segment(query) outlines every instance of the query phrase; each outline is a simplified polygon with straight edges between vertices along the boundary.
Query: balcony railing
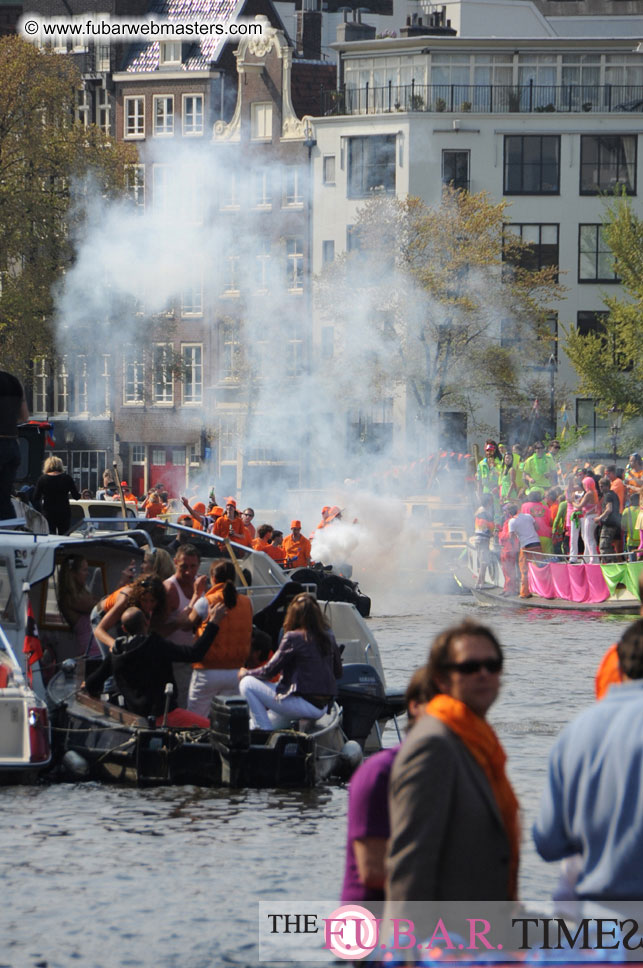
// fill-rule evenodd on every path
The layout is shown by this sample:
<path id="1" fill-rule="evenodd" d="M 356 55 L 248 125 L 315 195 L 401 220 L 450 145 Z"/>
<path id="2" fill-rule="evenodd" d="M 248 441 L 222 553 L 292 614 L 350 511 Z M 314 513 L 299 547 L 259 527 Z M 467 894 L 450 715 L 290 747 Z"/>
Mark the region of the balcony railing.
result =
<path id="1" fill-rule="evenodd" d="M 405 112 L 444 113 L 545 113 L 620 112 L 643 113 L 643 86 L 619 85 L 538 85 L 531 83 L 519 86 L 441 84 L 433 85 L 412 84 L 397 86 L 390 83 L 384 86 L 369 86 L 322 92 L 322 115 L 351 115 Z"/>

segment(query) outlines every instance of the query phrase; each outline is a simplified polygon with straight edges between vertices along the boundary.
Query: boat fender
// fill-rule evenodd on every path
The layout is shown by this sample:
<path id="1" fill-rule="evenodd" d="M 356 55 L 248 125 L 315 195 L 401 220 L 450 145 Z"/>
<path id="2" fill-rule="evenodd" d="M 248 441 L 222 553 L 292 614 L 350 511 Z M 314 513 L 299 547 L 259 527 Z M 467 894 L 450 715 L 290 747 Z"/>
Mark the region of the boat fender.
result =
<path id="1" fill-rule="evenodd" d="M 340 755 L 340 772 L 343 778 L 349 778 L 362 762 L 363 758 L 363 751 L 359 743 L 354 740 L 347 740 L 342 749 Z"/>
<path id="2" fill-rule="evenodd" d="M 62 765 L 66 772 L 76 779 L 81 779 L 89 775 L 89 765 L 86 759 L 76 752 L 72 750 L 68 750 L 64 755 L 62 761 Z"/>

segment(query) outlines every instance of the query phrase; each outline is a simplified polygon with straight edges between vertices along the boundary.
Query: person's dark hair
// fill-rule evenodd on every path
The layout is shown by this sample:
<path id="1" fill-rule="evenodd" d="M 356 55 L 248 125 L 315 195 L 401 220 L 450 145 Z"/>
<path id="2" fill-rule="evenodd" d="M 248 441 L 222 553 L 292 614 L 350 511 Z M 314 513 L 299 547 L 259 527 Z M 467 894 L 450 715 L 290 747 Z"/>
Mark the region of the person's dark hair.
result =
<path id="1" fill-rule="evenodd" d="M 506 507 L 506 511 L 510 517 L 515 516 L 518 512 L 518 506 L 515 504 L 507 504 Z"/>
<path id="2" fill-rule="evenodd" d="M 533 489 L 529 491 L 528 498 L 530 502 L 537 503 L 542 502 L 543 494 L 541 490 L 537 489 Z"/>
<path id="3" fill-rule="evenodd" d="M 130 607 L 126 609 L 121 618 L 121 624 L 124 630 L 130 635 L 142 634 L 146 631 L 147 621 L 145 614 L 142 610 L 136 607 Z"/>
<path id="4" fill-rule="evenodd" d="M 248 663 L 252 659 L 253 665 L 248 667 L 254 667 L 255 664 L 260 665 L 264 664 L 268 659 L 273 649 L 272 637 L 266 632 L 253 625 Z"/>
<path id="5" fill-rule="evenodd" d="M 226 607 L 230 609 L 236 607 L 238 594 L 234 581 L 236 574 L 234 566 L 231 561 L 224 561 L 214 564 L 211 568 L 211 575 L 214 583 L 219 584 L 224 583 L 223 594 L 223 601 Z"/>
<path id="6" fill-rule="evenodd" d="M 608 465 L 605 469 L 606 473 L 609 473 L 616 474 L 616 465 L 611 464 L 613 465 Z"/>
<path id="7" fill-rule="evenodd" d="M 414 720 L 411 714 L 410 709 L 411 703 L 421 703 L 428 702 L 426 673 L 424 668 L 419 668 L 413 674 L 409 682 L 405 691 L 405 706 L 409 722 L 413 724 Z"/>
<path id="8" fill-rule="evenodd" d="M 262 524 L 257 530 L 257 536 L 261 539 L 265 538 L 269 534 L 273 533 L 273 527 L 268 524 Z"/>
<path id="9" fill-rule="evenodd" d="M 503 659 L 502 647 L 491 629 L 486 626 L 470 620 L 466 620 L 445 630 L 437 635 L 430 648 L 427 664 L 423 668 L 425 679 L 425 688 L 428 702 L 441 691 L 437 683 L 437 678 L 444 670 L 449 661 L 450 646 L 454 640 L 464 636 L 480 636 L 488 639 L 494 647 L 499 658 Z"/>
<path id="10" fill-rule="evenodd" d="M 602 477 L 599 481 L 599 487 L 602 494 L 609 492 L 611 489 L 611 483 L 610 479 L 606 477 Z"/>
<path id="11" fill-rule="evenodd" d="M 146 594 L 152 594 L 155 598 L 156 602 L 154 613 L 159 614 L 165 609 L 166 599 L 166 591 L 161 579 L 155 576 L 149 575 L 137 578 L 131 587 L 128 598 L 128 606 L 139 607 L 142 597 Z"/>
<path id="12" fill-rule="evenodd" d="M 163 503 L 167 503 L 169 499 L 169 493 L 166 491 L 161 491 L 160 494 Z"/>
<path id="13" fill-rule="evenodd" d="M 633 680 L 643 679 L 643 619 L 639 619 L 626 629 L 617 646 L 619 664 L 622 674 Z"/>
<path id="14" fill-rule="evenodd" d="M 283 625 L 284 633 L 298 629 L 303 629 L 317 642 L 323 654 L 328 654 L 331 647 L 331 641 L 328 634 L 329 626 L 321 611 L 316 599 L 310 593 L 300 593 L 292 600 L 287 610 Z"/>
<path id="15" fill-rule="evenodd" d="M 175 554 L 175 557 L 195 557 L 200 560 L 200 553 L 194 545 L 189 543 L 185 544 L 182 544 L 180 548 L 178 548 Z"/>
<path id="16" fill-rule="evenodd" d="M 553 501 L 555 501 L 558 499 L 560 492 L 559 488 L 555 487 L 551 487 L 546 493 L 546 499 Z"/>

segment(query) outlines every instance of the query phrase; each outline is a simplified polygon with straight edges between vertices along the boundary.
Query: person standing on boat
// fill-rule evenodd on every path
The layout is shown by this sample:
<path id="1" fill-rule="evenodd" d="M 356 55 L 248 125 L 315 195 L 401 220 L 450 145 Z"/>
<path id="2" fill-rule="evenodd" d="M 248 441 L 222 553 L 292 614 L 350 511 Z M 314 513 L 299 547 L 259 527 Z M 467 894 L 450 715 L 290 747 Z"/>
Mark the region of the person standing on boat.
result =
<path id="1" fill-rule="evenodd" d="M 126 710 L 142 716 L 154 716 L 158 725 L 163 722 L 166 699 L 166 686 L 169 682 L 174 688 L 169 701 L 169 714 L 166 721 L 168 726 L 183 727 L 197 726 L 207 728 L 210 724 L 208 719 L 179 706 L 173 670 L 178 663 L 188 664 L 203 658 L 218 634 L 219 624 L 225 618 L 226 608 L 222 602 L 214 602 L 210 606 L 205 627 L 200 637 L 190 645 L 179 645 L 149 630 L 149 617 L 139 608 L 128 608 L 122 616 L 122 623 L 125 635 L 116 639 L 114 646 L 95 672 L 87 677 L 86 688 L 92 694 L 100 693 L 109 677 L 114 676 L 117 691 L 123 697 Z"/>
<path id="2" fill-rule="evenodd" d="M 486 716 L 499 694 L 503 657 L 501 646 L 490 628 L 466 621 L 439 634 L 432 643 L 425 671 L 429 700 L 426 711 L 405 740 L 393 766 L 390 787 L 391 834 L 387 862 L 386 917 L 404 902 L 435 901 L 502 901 L 516 898 L 519 857 L 519 805 L 505 772 L 506 755 Z"/>
<path id="3" fill-rule="evenodd" d="M 485 456 L 478 464 L 476 474 L 477 487 L 479 499 L 486 493 L 492 494 L 497 498 L 499 483 L 499 479 L 502 468 L 502 457 L 497 444 L 493 439 L 487 439 L 484 448 Z"/>
<path id="4" fill-rule="evenodd" d="M 643 895 L 643 809 L 640 787 L 640 768 L 643 757 L 643 620 L 639 619 L 627 628 L 616 648 L 622 684 L 612 686 L 601 701 L 580 713 L 559 735 L 550 753 L 548 779 L 533 832 L 536 849 L 545 861 L 556 861 L 577 854 L 581 855 L 574 893 L 581 903 L 595 901 L 617 913 L 620 902 L 640 900 Z"/>
<path id="5" fill-rule="evenodd" d="M 518 560 L 520 573 L 520 589 L 519 598 L 531 598 L 529 587 L 529 577 L 528 566 L 533 552 L 541 553 L 540 541 L 533 517 L 529 514 L 518 511 L 517 505 L 512 505 L 507 509 L 510 516 L 508 527 L 509 534 L 516 535 L 518 539 L 520 548 Z"/>
<path id="6" fill-rule="evenodd" d="M 545 449 L 542 441 L 536 441 L 534 445 L 534 453 L 524 461 L 523 473 L 526 484 L 528 497 L 531 489 L 545 491 L 557 483 L 557 475 L 556 464 L 551 455 L 545 453 Z"/>
<path id="7" fill-rule="evenodd" d="M 490 543 L 495 531 L 494 510 L 494 496 L 488 493 L 482 495 L 480 507 L 475 512 L 473 541 L 477 554 L 478 573 L 476 587 L 480 588 L 484 587 L 488 568 L 491 571 L 492 563 Z"/>
<path id="8" fill-rule="evenodd" d="M 248 539 L 242 518 L 237 512 L 236 500 L 231 497 L 226 498 L 225 514 L 217 519 L 212 530 L 215 535 L 221 538 L 226 539 L 241 545 L 248 545 Z"/>
<path id="9" fill-rule="evenodd" d="M 598 551 L 596 543 L 596 520 L 599 501 L 595 482 L 593 477 L 587 476 L 581 481 L 584 492 L 581 498 L 573 501 L 572 521 L 577 513 L 580 520 L 580 529 L 585 549 L 585 557 L 589 556 L 588 560 L 590 564 L 599 564 Z M 570 553 L 570 563 L 578 563 L 576 540 L 576 549 L 572 539 Z"/>
<path id="10" fill-rule="evenodd" d="M 207 585 L 207 577 L 203 575 L 196 579 L 201 557 L 194 545 L 186 544 L 179 547 L 174 558 L 175 574 L 163 582 L 167 594 L 165 620 L 163 630 L 169 640 L 180 645 L 191 645 L 194 638 L 192 621 L 190 617 L 192 608 L 197 599 L 203 594 Z M 180 707 L 186 707 L 192 670 L 183 663 L 177 664 L 175 673 L 178 689 L 177 701 Z"/>
<path id="11" fill-rule="evenodd" d="M 603 477 L 599 482 L 601 501 L 601 512 L 596 518 L 596 523 L 600 526 L 599 547 L 600 559 L 610 564 L 616 560 L 615 555 L 619 553 L 622 544 L 620 507 L 618 495 L 612 490 L 609 478 Z"/>
<path id="12" fill-rule="evenodd" d="M 35 508 L 42 511 L 47 521 L 51 534 L 66 534 L 70 527 L 71 521 L 71 508 L 69 502 L 69 496 L 76 500 L 80 500 L 80 493 L 74 481 L 69 474 L 65 473 L 62 461 L 59 457 L 51 456 L 44 461 L 42 474 L 37 481 L 32 501 Z"/>
<path id="13" fill-rule="evenodd" d="M 536 489 L 532 489 L 529 494 L 529 499 L 521 505 L 521 512 L 529 514 L 532 516 L 539 538 L 541 549 L 544 554 L 553 554 L 552 529 L 552 520 L 549 507 L 543 500 L 543 496 L 542 492 Z"/>
<path id="14" fill-rule="evenodd" d="M 309 540 L 301 534 L 301 520 L 295 519 L 290 522 L 291 534 L 285 537 L 283 541 L 283 546 L 286 556 L 286 567 L 291 568 L 307 567 L 310 563 L 311 559 L 311 544 Z"/>
<path id="15" fill-rule="evenodd" d="M 284 635 L 274 656 L 263 666 L 254 669 L 240 668 L 239 673 L 239 691 L 248 703 L 252 727 L 269 730 L 281 728 L 294 719 L 320 719 L 327 711 L 329 705 L 337 694 L 337 680 L 341 677 L 343 666 L 338 646 L 315 598 L 307 592 L 296 596 L 289 605 L 283 625 Z M 276 685 L 270 681 L 279 672 L 282 678 Z"/>
<path id="16" fill-rule="evenodd" d="M 11 500 L 16 473 L 20 465 L 20 451 L 18 441 L 18 424 L 29 420 L 29 414 L 21 382 L 9 372 L 0 370 L 0 520 L 13 519 L 15 515 Z"/>
<path id="17" fill-rule="evenodd" d="M 517 480 L 515 463 L 513 454 L 507 451 L 503 456 L 501 469 L 499 479 L 499 488 L 500 504 L 502 505 L 518 499 L 519 491 Z"/>

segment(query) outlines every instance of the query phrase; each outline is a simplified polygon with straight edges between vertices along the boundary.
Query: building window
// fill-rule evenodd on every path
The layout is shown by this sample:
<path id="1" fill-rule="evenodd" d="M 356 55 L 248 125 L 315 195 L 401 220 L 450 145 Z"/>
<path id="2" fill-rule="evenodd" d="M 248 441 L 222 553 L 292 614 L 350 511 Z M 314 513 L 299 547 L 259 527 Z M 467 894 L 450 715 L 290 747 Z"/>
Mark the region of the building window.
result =
<path id="1" fill-rule="evenodd" d="M 599 224 L 579 224 L 579 249 L 578 278 L 579 282 L 617 283 L 620 281 L 614 267 L 614 257 L 604 238 L 603 225 Z"/>
<path id="2" fill-rule="evenodd" d="M 334 240 L 322 240 L 322 264 L 325 265 L 332 263 L 335 257 L 335 245 Z"/>
<path id="3" fill-rule="evenodd" d="M 222 355 L 222 367 L 221 378 L 225 380 L 233 380 L 237 379 L 239 373 L 241 350 L 239 334 L 239 323 L 235 320 L 227 320 L 223 326 L 222 335 L 223 340 Z"/>
<path id="4" fill-rule="evenodd" d="M 349 138 L 348 167 L 348 198 L 364 198 L 377 191 L 394 193 L 396 178 L 395 151 L 396 135 L 376 136 Z"/>
<path id="5" fill-rule="evenodd" d="M 96 44 L 96 71 L 100 73 L 107 73 L 111 71 L 111 45 L 107 44 Z"/>
<path id="6" fill-rule="evenodd" d="M 182 355 L 183 390 L 183 404 L 188 405 L 202 404 L 203 394 L 203 381 L 202 348 L 201 344 L 183 344 L 181 349 Z"/>
<path id="7" fill-rule="evenodd" d="M 169 136 L 173 135 L 174 129 L 174 100 L 173 96 L 154 96 L 153 100 L 154 114 L 154 136 Z"/>
<path id="8" fill-rule="evenodd" d="M 581 336 L 586 336 L 590 334 L 603 334 L 605 330 L 605 320 L 609 314 L 608 311 L 600 310 L 602 311 L 579 311 L 577 314 L 577 330 Z"/>
<path id="9" fill-rule="evenodd" d="M 335 155 L 329 155 L 323 157 L 323 183 L 327 185 L 335 184 Z"/>
<path id="10" fill-rule="evenodd" d="M 33 404 L 34 414 L 47 415 L 48 364 L 45 356 L 39 356 L 34 361 L 33 392 Z"/>
<path id="11" fill-rule="evenodd" d="M 156 344 L 153 348 L 153 404 L 164 405 L 173 404 L 174 394 L 173 352 L 171 344 Z"/>
<path id="12" fill-rule="evenodd" d="M 219 458 L 221 462 L 235 462 L 237 458 L 238 441 L 239 439 L 238 420 L 236 416 L 227 416 L 221 418 L 220 422 L 219 437 Z"/>
<path id="13" fill-rule="evenodd" d="M 606 191 L 610 193 L 624 189 L 628 195 L 636 194 L 637 139 L 635 135 L 626 136 L 589 135 L 581 137 L 580 195 L 591 195 Z"/>
<path id="14" fill-rule="evenodd" d="M 239 185 L 237 173 L 233 171 L 228 171 L 225 175 L 225 182 L 221 198 L 221 208 L 228 209 L 237 209 L 239 206 Z"/>
<path id="15" fill-rule="evenodd" d="M 132 164 L 126 166 L 125 173 L 127 195 L 142 215 L 145 207 L 145 164 Z"/>
<path id="16" fill-rule="evenodd" d="M 268 169 L 260 169 L 254 173 L 254 205 L 259 208 L 270 208 L 272 205 L 272 172 Z"/>
<path id="17" fill-rule="evenodd" d="M 263 103 L 251 103 L 251 139 L 255 141 L 272 141 L 272 102 L 267 102 Z"/>
<path id="18" fill-rule="evenodd" d="M 101 369 L 99 376 L 99 382 L 101 397 L 101 401 L 103 408 L 101 413 L 108 414 L 111 412 L 111 388 L 112 384 L 111 377 L 111 355 L 103 354 Z"/>
<path id="19" fill-rule="evenodd" d="M 359 227 L 355 225 L 348 225 L 346 229 L 346 252 L 360 252 L 362 247 L 361 236 L 361 232 Z"/>
<path id="20" fill-rule="evenodd" d="M 589 443 L 593 448 L 604 447 L 605 441 L 608 434 L 611 421 L 610 417 L 602 416 L 597 412 L 596 404 L 594 400 L 590 399 L 576 399 L 576 427 L 587 427 L 589 434 Z"/>
<path id="21" fill-rule="evenodd" d="M 202 315 L 203 309 L 203 290 L 201 278 L 199 278 L 186 285 L 181 292 L 181 312 L 183 316 L 193 316 Z"/>
<path id="22" fill-rule="evenodd" d="M 141 138 L 145 136 L 145 125 L 144 108 L 145 100 L 143 96 L 138 97 L 125 97 L 124 101 L 125 129 L 124 136 L 127 138 Z"/>
<path id="23" fill-rule="evenodd" d="M 512 235 L 517 237 L 529 247 L 522 250 L 512 262 L 520 268 L 537 271 L 546 267 L 558 267 L 559 261 L 559 224 L 549 224 L 511 223 L 504 226 L 503 234 L 506 239 Z"/>
<path id="24" fill-rule="evenodd" d="M 182 125 L 183 135 L 188 136 L 202 135 L 204 128 L 203 95 L 183 95 Z"/>
<path id="25" fill-rule="evenodd" d="M 186 448 L 173 448 L 171 451 L 171 460 L 172 466 L 180 466 L 184 467 L 186 463 Z"/>
<path id="26" fill-rule="evenodd" d="M 67 355 L 57 359 L 54 380 L 54 410 L 56 414 L 69 413 L 69 377 Z"/>
<path id="27" fill-rule="evenodd" d="M 455 189 L 459 189 L 469 191 L 470 181 L 470 151 L 442 150 L 442 183 Z"/>
<path id="28" fill-rule="evenodd" d="M 88 91 L 84 87 L 76 90 L 75 95 L 75 117 L 76 121 L 86 127 L 88 127 L 90 119 L 90 103 Z"/>
<path id="29" fill-rule="evenodd" d="M 123 400 L 125 405 L 132 404 L 140 404 L 144 402 L 144 364 L 141 350 L 129 348 L 126 358 L 124 360 L 124 373 Z"/>
<path id="30" fill-rule="evenodd" d="M 160 55 L 159 60 L 161 66 L 169 66 L 180 65 L 182 61 L 182 46 L 181 42 L 176 41 L 160 42 Z"/>
<path id="31" fill-rule="evenodd" d="M 131 448 L 131 463 L 136 464 L 144 464 L 146 455 L 146 449 L 145 445 L 135 444 Z"/>
<path id="32" fill-rule="evenodd" d="M 105 134 L 109 134 L 111 130 L 111 101 L 109 92 L 105 89 L 99 87 L 98 91 L 97 108 L 97 117 L 96 121 L 97 125 Z"/>
<path id="33" fill-rule="evenodd" d="M 300 166 L 287 166 L 284 173 L 284 198 L 283 202 L 285 206 L 303 206 L 303 172 Z"/>
<path id="34" fill-rule="evenodd" d="M 288 337 L 286 347 L 285 367 L 287 376 L 294 378 L 298 377 L 302 374 L 304 359 L 304 343 L 300 325 L 293 324 Z"/>
<path id="35" fill-rule="evenodd" d="M 164 448 L 152 448 L 152 465 L 157 466 L 165 466 L 167 462 L 166 452 Z"/>
<path id="36" fill-rule="evenodd" d="M 560 136 L 517 136 L 511 135 L 504 138 L 504 194 L 559 194 L 560 168 Z"/>
<path id="37" fill-rule="evenodd" d="M 286 240 L 287 262 L 287 287 L 290 292 L 299 292 L 303 291 L 303 243 L 301 238 L 289 238 Z"/>
<path id="38" fill-rule="evenodd" d="M 235 296 L 239 294 L 240 278 L 240 262 L 239 255 L 235 253 L 230 253 L 225 260 L 225 268 L 224 293 Z"/>
<path id="39" fill-rule="evenodd" d="M 76 412 L 79 414 L 88 414 L 89 410 L 88 397 L 88 366 L 86 354 L 77 356 L 76 371 Z"/>
<path id="40" fill-rule="evenodd" d="M 69 472 L 76 482 L 80 490 L 87 488 L 94 493 L 98 490 L 104 471 L 107 467 L 107 455 L 105 451 L 97 451 L 73 450 L 71 454 L 71 464 Z"/>
<path id="41" fill-rule="evenodd" d="M 259 240 L 258 247 L 257 258 L 257 290 L 264 292 L 268 291 L 270 287 L 269 283 L 271 252 L 271 243 L 269 239 Z"/>

